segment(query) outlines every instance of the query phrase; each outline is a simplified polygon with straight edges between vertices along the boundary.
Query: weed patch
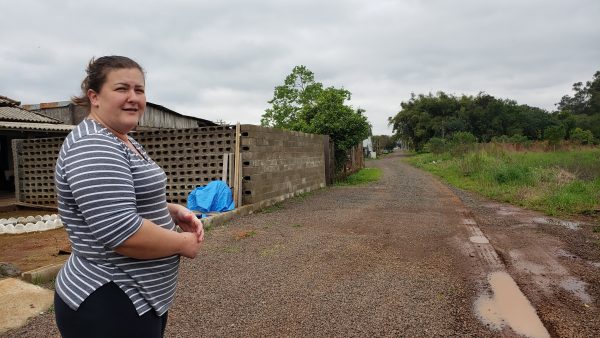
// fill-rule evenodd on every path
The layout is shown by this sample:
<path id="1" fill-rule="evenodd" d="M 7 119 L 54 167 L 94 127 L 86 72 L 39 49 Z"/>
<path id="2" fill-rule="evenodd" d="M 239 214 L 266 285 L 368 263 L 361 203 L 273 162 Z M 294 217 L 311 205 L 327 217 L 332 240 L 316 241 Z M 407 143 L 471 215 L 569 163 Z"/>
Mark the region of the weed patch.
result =
<path id="1" fill-rule="evenodd" d="M 524 152 L 489 146 L 483 146 L 478 150 L 456 158 L 447 153 L 437 155 L 429 153 L 412 156 L 405 160 L 409 163 L 439 176 L 451 184 L 463 189 L 477 192 L 490 198 L 542 211 L 554 216 L 566 216 L 576 214 L 597 216 L 600 208 L 600 149 L 593 148 L 556 152 L 528 151 Z"/>
<path id="2" fill-rule="evenodd" d="M 242 231 L 237 231 L 235 234 L 235 239 L 237 240 L 241 240 L 246 238 L 250 238 L 256 235 L 256 231 L 254 230 L 244 230 Z"/>
<path id="3" fill-rule="evenodd" d="M 240 248 L 238 247 L 227 247 L 223 249 L 224 252 L 229 253 L 236 253 L 240 252 Z"/>
<path id="4" fill-rule="evenodd" d="M 349 176 L 345 179 L 335 182 L 335 186 L 345 186 L 358 185 L 365 184 L 378 181 L 381 176 L 381 170 L 378 168 L 364 168 L 359 171 Z"/>
<path id="5" fill-rule="evenodd" d="M 270 206 L 264 208 L 259 211 L 262 213 L 270 213 L 283 209 L 283 205 L 279 202 L 276 203 Z"/>

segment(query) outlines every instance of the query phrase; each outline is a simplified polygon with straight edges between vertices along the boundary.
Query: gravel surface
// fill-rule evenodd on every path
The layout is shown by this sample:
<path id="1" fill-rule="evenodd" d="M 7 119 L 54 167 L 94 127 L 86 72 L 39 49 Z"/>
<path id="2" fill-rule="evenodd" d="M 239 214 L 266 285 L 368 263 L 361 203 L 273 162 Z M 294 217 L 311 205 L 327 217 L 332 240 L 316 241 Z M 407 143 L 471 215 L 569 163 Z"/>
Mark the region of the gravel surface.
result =
<path id="1" fill-rule="evenodd" d="M 166 335 L 170 337 L 347 336 L 511 336 L 510 332 L 489 330 L 477 320 L 473 312 L 473 304 L 482 287 L 482 271 L 476 261 L 463 249 L 469 239 L 466 229 L 461 223 L 465 206 L 452 191 L 429 175 L 402 163 L 398 153 L 382 159 L 367 162 L 367 166 L 380 167 L 383 171 L 382 181 L 365 186 L 326 188 L 306 196 L 294 198 L 262 212 L 238 218 L 208 232 L 201 252 L 195 260 L 183 260 L 176 300 L 170 311 Z M 25 327 L 8 332 L 7 337 L 49 337 L 57 335 L 52 314 L 44 314 L 29 321 Z"/>

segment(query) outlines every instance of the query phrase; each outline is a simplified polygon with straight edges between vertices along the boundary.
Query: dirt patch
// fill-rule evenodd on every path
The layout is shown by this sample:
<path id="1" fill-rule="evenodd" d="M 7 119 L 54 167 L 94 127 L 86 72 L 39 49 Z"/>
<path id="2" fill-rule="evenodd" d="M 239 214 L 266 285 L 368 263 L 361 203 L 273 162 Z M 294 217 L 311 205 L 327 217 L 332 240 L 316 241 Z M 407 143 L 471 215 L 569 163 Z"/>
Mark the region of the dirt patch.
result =
<path id="1" fill-rule="evenodd" d="M 68 256 L 59 254 L 59 250 L 71 248 L 70 246 L 66 232 L 63 228 L 38 232 L 18 234 L 4 234 L 0 235 L 0 261 L 14 264 L 23 272 L 51 264 L 55 264 L 64 262 Z M 50 212 L 44 211 L 39 211 L 35 212 L 29 211 L 13 211 L 0 213 L 0 218 L 22 217 L 48 214 Z"/>
<path id="2" fill-rule="evenodd" d="M 0 334 L 12 328 L 18 327 L 24 324 L 28 318 L 44 312 L 48 310 L 52 304 L 53 300 L 53 292 L 49 290 L 12 278 L 0 280 L 0 304 L 3 304 L 0 308 Z"/>

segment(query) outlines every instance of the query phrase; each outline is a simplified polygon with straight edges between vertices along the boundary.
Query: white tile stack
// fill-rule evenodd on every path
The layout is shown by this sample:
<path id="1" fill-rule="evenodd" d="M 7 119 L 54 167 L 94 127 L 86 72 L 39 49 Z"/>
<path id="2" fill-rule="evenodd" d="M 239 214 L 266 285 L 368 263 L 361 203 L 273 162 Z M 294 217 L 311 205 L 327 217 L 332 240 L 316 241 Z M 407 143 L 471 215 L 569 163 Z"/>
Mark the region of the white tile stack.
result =
<path id="1" fill-rule="evenodd" d="M 16 218 L 12 217 L 8 219 L 0 219 L 0 234 L 17 234 L 49 230 L 59 228 L 63 226 L 62 222 L 57 214 L 52 214 L 52 215 L 20 217 Z"/>

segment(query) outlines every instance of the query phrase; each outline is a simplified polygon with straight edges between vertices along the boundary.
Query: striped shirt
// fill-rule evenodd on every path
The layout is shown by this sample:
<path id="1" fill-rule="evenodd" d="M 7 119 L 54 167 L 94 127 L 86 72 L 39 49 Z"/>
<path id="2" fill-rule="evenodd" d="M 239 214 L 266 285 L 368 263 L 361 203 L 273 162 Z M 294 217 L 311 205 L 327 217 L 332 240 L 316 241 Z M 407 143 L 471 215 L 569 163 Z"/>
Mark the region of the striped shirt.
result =
<path id="1" fill-rule="evenodd" d="M 72 253 L 56 278 L 56 290 L 61 299 L 76 311 L 86 297 L 103 285 L 111 281 L 118 285 L 129 297 L 140 316 L 153 308 L 159 316 L 166 312 L 173 300 L 177 279 L 179 254 L 158 259 L 139 260 L 118 254 L 113 250 L 135 233 L 141 226 L 144 218 L 166 229 L 175 230 L 175 224 L 168 211 L 166 199 L 166 176 L 163 170 L 149 158 L 141 146 L 133 139 L 129 138 L 142 156 L 134 152 L 106 128 L 94 120 L 85 119 L 67 136 L 61 148 L 55 170 L 55 180 L 59 213 L 71 243 Z"/>

